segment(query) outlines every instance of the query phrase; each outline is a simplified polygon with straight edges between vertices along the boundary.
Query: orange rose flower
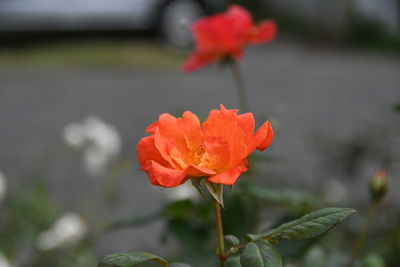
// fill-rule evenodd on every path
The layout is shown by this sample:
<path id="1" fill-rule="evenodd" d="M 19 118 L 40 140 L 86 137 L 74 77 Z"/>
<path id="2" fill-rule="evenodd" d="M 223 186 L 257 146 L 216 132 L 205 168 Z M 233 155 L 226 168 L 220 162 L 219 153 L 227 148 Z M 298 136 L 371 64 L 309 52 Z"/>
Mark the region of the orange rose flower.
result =
<path id="1" fill-rule="evenodd" d="M 214 183 L 229 185 L 234 184 L 240 174 L 248 170 L 247 157 L 256 149 L 263 151 L 271 144 L 274 134 L 269 121 L 265 122 L 254 134 L 255 123 L 252 113 L 237 114 L 237 110 L 228 110 L 222 104 L 219 110 L 212 110 L 205 122 L 201 125 L 197 116 L 189 111 L 184 112 L 182 118 L 177 118 L 167 113 L 160 115 L 159 120 L 148 127 L 146 131 L 152 135 L 141 139 L 137 147 L 139 162 L 142 170 L 147 173 L 152 184 L 167 187 L 176 187 L 191 178 L 200 177 L 208 177 L 207 180 Z"/>
<path id="2" fill-rule="evenodd" d="M 267 20 L 262 22 L 258 25 L 255 25 L 249 12 L 240 6 L 232 5 L 226 13 L 218 14 L 200 19 L 192 24 L 192 30 L 194 35 L 196 47 L 194 52 L 183 66 L 183 70 L 189 72 L 194 71 L 214 61 L 223 60 L 230 57 L 238 59 L 242 56 L 243 50 L 247 45 L 264 43 L 272 41 L 276 35 L 276 25 L 274 21 Z"/>

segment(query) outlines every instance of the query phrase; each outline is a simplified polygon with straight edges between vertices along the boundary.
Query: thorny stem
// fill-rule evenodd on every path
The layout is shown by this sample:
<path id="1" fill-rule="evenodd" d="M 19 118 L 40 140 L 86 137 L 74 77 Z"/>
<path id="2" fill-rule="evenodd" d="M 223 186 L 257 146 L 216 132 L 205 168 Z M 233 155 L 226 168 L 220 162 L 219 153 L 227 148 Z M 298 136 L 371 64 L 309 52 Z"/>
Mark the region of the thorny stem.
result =
<path id="1" fill-rule="evenodd" d="M 353 246 L 351 259 L 348 266 L 351 267 L 360 254 L 364 245 L 364 244 L 369 232 L 378 207 L 379 203 L 372 201 L 368 209 L 368 212 L 366 221 L 364 226 L 357 240 L 356 241 Z"/>
<path id="2" fill-rule="evenodd" d="M 238 64 L 236 60 L 232 58 L 229 62 L 229 65 L 232 71 L 235 81 L 239 99 L 239 106 L 242 112 L 248 112 L 249 108 L 247 94 L 246 88 L 243 77 Z"/>
<path id="3" fill-rule="evenodd" d="M 217 200 L 214 199 L 214 204 L 216 220 L 216 226 L 218 242 L 217 249 L 217 255 L 220 260 L 220 267 L 224 267 L 226 258 L 224 244 L 224 237 L 222 225 L 222 221 L 221 214 L 220 205 Z"/>

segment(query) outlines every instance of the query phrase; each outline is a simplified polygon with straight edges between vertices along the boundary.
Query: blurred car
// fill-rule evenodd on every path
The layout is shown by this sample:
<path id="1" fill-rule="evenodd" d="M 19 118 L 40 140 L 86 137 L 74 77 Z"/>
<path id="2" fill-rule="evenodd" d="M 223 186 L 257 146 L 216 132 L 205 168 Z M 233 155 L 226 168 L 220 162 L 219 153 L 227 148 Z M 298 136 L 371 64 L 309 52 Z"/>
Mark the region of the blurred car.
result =
<path id="1" fill-rule="evenodd" d="M 42 31 L 77 30 L 137 30 L 158 29 L 167 42 L 178 47 L 190 45 L 192 39 L 188 25 L 200 16 L 218 11 L 225 7 L 226 0 L 0 0 L 0 32 Z"/>

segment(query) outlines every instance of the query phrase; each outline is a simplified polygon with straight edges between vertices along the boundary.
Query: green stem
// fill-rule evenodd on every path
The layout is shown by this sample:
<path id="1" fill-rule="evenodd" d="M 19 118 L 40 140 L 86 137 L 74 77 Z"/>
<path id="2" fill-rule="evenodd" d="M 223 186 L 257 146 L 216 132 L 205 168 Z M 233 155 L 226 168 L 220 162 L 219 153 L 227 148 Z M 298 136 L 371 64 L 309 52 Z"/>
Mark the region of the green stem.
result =
<path id="1" fill-rule="evenodd" d="M 379 203 L 375 202 L 371 202 L 370 207 L 369 205 L 368 211 L 367 218 L 364 226 L 358 238 L 354 244 L 353 246 L 351 259 L 349 265 L 347 266 L 353 266 L 353 265 L 355 261 L 359 256 L 364 246 L 364 244 L 369 232 L 378 207 Z"/>
<path id="2" fill-rule="evenodd" d="M 235 59 L 232 59 L 229 61 L 229 65 L 232 71 L 235 81 L 239 99 L 239 106 L 242 112 L 248 112 L 249 110 L 248 100 L 246 87 L 244 81 L 242 74 L 240 70 L 239 65 Z"/>
<path id="3" fill-rule="evenodd" d="M 218 243 L 217 248 L 217 255 L 220 261 L 220 267 L 224 267 L 226 258 L 224 254 L 225 253 L 224 242 L 224 237 L 222 225 L 222 220 L 221 216 L 220 205 L 217 200 L 214 199 L 214 204 L 216 220 L 217 239 Z"/>

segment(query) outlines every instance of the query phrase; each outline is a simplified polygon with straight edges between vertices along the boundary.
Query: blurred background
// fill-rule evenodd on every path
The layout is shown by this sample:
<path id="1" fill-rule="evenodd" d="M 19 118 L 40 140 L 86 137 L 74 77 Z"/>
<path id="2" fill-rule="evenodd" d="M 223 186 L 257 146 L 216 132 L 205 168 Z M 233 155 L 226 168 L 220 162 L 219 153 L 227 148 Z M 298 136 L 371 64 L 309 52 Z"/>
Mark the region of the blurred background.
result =
<path id="1" fill-rule="evenodd" d="M 231 73 L 215 64 L 192 74 L 185 74 L 179 69 L 191 50 L 193 40 L 187 26 L 198 17 L 225 10 L 232 0 L 0 0 L 0 267 L 83 267 L 96 266 L 102 255 L 119 252 L 148 251 L 172 260 L 188 262 L 194 266 L 214 265 L 213 209 L 208 199 L 196 198 L 190 186 L 168 189 L 152 186 L 138 165 L 135 146 L 146 134 L 144 129 L 164 112 L 179 116 L 188 109 L 204 118 L 222 102 L 227 108 L 238 108 L 238 101 Z M 232 1 L 249 9 L 257 21 L 267 18 L 276 20 L 279 26 L 278 39 L 271 44 L 248 48 L 240 64 L 247 84 L 250 105 L 259 126 L 267 119 L 271 121 L 277 135 L 269 150 L 250 157 L 251 171 L 242 177 L 238 186 L 226 194 L 227 207 L 224 211 L 225 233 L 242 236 L 246 233 L 253 233 L 320 207 L 341 206 L 356 208 L 359 212 L 342 225 L 322 238 L 311 241 L 280 243 L 279 248 L 284 255 L 287 266 L 343 266 L 364 222 L 370 199 L 368 184 L 376 170 L 385 169 L 389 175 L 389 191 L 379 208 L 359 266 L 400 266 L 397 253 L 400 249 L 400 164 L 400 0 L 307 0 L 303 1 L 283 0 Z"/>

